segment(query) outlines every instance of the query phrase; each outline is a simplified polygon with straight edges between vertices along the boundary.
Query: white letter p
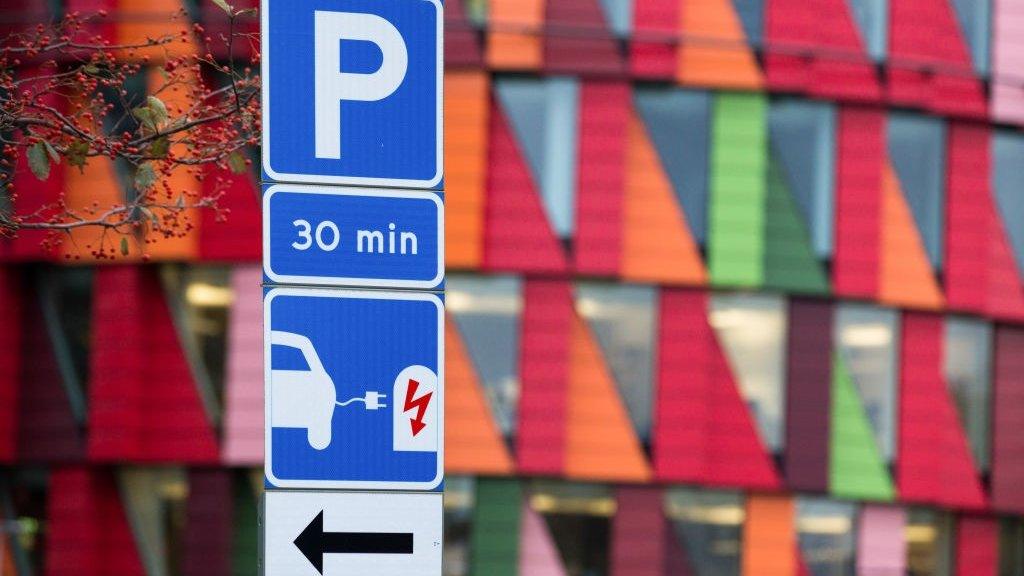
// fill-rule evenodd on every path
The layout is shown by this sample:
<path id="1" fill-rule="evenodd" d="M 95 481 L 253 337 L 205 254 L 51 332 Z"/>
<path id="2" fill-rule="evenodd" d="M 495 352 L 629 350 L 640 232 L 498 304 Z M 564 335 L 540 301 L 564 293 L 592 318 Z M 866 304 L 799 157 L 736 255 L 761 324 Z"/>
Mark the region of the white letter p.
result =
<path id="1" fill-rule="evenodd" d="M 393 94 L 405 79 L 408 63 L 407 47 L 399 31 L 387 20 L 372 14 L 320 11 L 315 11 L 315 63 L 315 154 L 317 158 L 341 159 L 341 101 L 379 101 Z M 382 52 L 381 66 L 374 73 L 341 73 L 341 52 L 339 44 L 342 39 L 373 42 Z"/>

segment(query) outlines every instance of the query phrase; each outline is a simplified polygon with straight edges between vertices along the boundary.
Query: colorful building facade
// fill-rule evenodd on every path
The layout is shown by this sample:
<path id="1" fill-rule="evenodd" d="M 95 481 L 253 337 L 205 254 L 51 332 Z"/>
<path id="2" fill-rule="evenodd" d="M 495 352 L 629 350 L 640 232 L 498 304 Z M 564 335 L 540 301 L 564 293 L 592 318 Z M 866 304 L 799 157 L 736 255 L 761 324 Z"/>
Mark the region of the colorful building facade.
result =
<path id="1" fill-rule="evenodd" d="M 446 576 L 798 576 L 1019 576 L 1024 574 L 1024 54 L 1024 0 L 446 0 L 446 219 L 447 223 Z M 91 261 L 89 233 L 77 234 L 49 253 L 31 233 L 0 246 L 0 573 L 99 576 L 256 574 L 263 438 L 259 195 L 255 176 L 234 178 L 224 198 L 228 222 L 197 212 L 193 235 L 152 245 L 148 263 L 134 252 L 114 263 Z M 182 7 L 210 33 L 225 28 L 218 8 L 207 0 L 66 0 L 59 6 L 24 0 L 0 8 L 5 26 L 38 22 L 57 10 L 110 11 L 99 31 L 113 42 L 152 37 L 181 27 L 168 16 Z M 21 165 L 16 176 L 21 208 L 65 195 L 72 204 L 114 203 L 128 191 L 117 165 L 95 161 L 83 172 L 62 167 L 41 184 Z"/>

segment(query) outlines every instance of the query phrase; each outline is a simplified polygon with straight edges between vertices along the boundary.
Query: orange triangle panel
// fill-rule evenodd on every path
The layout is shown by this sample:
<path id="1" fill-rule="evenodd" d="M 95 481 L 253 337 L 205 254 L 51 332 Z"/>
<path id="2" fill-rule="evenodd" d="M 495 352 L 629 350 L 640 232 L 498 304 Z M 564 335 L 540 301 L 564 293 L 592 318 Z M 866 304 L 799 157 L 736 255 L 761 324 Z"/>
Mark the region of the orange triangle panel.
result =
<path id="1" fill-rule="evenodd" d="M 446 263 L 449 268 L 479 268 L 482 258 L 485 179 L 487 158 L 486 151 L 489 107 L 488 102 L 488 75 L 478 71 L 449 71 L 445 77 L 445 190 L 445 241 Z"/>
<path id="2" fill-rule="evenodd" d="M 650 478 L 651 472 L 626 409 L 616 389 L 611 373 L 594 337 L 582 319 L 574 313 L 571 331 L 570 368 L 567 422 L 566 475 L 571 478 L 624 482 L 645 482 Z"/>
<path id="3" fill-rule="evenodd" d="M 634 112 L 630 118 L 628 138 L 626 189 L 621 276 L 628 280 L 666 284 L 704 284 L 707 280 L 707 274 L 696 243 L 651 141 L 642 122 Z"/>
<path id="4" fill-rule="evenodd" d="M 883 183 L 881 241 L 880 300 L 884 303 L 897 306 L 933 310 L 942 309 L 943 297 L 935 278 L 922 241 L 892 165 L 887 163 L 884 168 Z"/>
<path id="5" fill-rule="evenodd" d="M 496 424 L 491 416 L 487 401 L 459 333 L 453 322 L 445 322 L 445 363 L 446 373 L 445 416 L 445 467 L 447 472 L 459 474 L 504 475 L 511 473 L 513 469 L 511 457 Z"/>
<path id="6" fill-rule="evenodd" d="M 739 16 L 735 11 L 731 0 L 686 0 L 681 7 L 681 28 L 683 35 L 677 62 L 677 79 L 686 84 L 728 88 L 760 88 L 763 84 L 763 77 L 745 36 Z"/>

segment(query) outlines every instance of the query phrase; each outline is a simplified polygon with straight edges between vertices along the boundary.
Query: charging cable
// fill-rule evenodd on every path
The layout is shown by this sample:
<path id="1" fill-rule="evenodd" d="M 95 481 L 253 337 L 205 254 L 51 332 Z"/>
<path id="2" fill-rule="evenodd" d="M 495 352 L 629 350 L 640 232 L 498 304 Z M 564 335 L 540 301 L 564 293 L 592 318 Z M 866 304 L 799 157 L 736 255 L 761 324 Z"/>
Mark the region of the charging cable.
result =
<path id="1" fill-rule="evenodd" d="M 337 405 L 343 407 L 347 406 L 355 402 L 362 402 L 365 406 L 365 410 L 377 410 L 388 406 L 384 404 L 380 402 L 386 399 L 386 395 L 373 391 L 367 391 L 364 397 L 355 397 L 343 402 L 336 402 Z"/>

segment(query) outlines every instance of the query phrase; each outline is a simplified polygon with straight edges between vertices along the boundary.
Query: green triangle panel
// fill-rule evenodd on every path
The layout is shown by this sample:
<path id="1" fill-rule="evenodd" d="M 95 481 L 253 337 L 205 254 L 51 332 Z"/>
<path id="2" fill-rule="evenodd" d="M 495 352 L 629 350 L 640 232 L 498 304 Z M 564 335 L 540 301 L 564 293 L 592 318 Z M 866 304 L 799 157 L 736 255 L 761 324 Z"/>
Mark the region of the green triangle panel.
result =
<path id="1" fill-rule="evenodd" d="M 476 499 L 471 536 L 471 566 L 470 575 L 475 576 L 517 576 L 522 490 L 517 480 L 480 478 L 476 485 Z"/>
<path id="2" fill-rule="evenodd" d="M 760 94 L 721 93 L 716 95 L 713 107 L 709 219 L 708 260 L 712 284 L 720 286 L 758 287 L 764 282 L 764 241 L 766 193 L 765 178 L 767 155 L 766 99 Z"/>
<path id="3" fill-rule="evenodd" d="M 807 229 L 776 158 L 771 157 L 768 164 L 765 239 L 764 286 L 786 292 L 816 294 L 826 294 L 830 288 L 821 264 L 815 256 Z"/>
<path id="4" fill-rule="evenodd" d="M 861 403 L 853 381 L 843 359 L 837 352 L 833 358 L 829 477 L 830 491 L 833 495 L 841 498 L 886 501 L 893 500 L 895 494 L 893 484 L 876 442 L 866 413 Z"/>
<path id="5" fill-rule="evenodd" d="M 258 546 L 258 524 L 257 501 L 249 484 L 246 479 L 236 477 L 233 482 L 234 496 L 234 526 L 232 546 L 231 571 L 233 576 L 249 576 L 260 573 L 257 560 L 260 556 Z"/>

